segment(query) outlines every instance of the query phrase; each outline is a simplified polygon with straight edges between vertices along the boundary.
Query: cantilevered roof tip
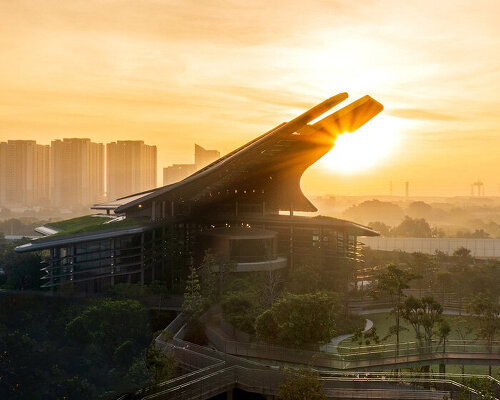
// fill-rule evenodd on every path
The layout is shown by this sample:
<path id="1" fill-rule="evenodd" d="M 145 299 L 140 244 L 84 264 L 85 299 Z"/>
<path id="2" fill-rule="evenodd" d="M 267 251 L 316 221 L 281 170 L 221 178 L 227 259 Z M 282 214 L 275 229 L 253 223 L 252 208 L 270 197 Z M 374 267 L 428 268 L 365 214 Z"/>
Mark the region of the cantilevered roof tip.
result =
<path id="1" fill-rule="evenodd" d="M 312 122 L 346 99 L 348 93 L 341 93 L 322 102 L 289 122 L 281 124 L 253 140 L 231 152 L 179 182 L 145 193 L 121 199 L 113 205 L 116 213 L 125 212 L 133 207 L 141 207 L 160 196 L 173 200 L 181 199 L 185 201 L 202 201 L 215 192 L 233 191 L 242 182 L 264 182 L 274 176 L 273 184 L 268 186 L 275 194 L 275 208 L 286 210 L 293 201 L 295 211 L 318 211 L 315 207 L 303 194 L 300 187 L 300 180 L 304 171 L 331 149 L 337 136 L 342 133 L 355 131 L 383 110 L 382 104 L 367 95 L 357 100 L 316 122 Z"/>

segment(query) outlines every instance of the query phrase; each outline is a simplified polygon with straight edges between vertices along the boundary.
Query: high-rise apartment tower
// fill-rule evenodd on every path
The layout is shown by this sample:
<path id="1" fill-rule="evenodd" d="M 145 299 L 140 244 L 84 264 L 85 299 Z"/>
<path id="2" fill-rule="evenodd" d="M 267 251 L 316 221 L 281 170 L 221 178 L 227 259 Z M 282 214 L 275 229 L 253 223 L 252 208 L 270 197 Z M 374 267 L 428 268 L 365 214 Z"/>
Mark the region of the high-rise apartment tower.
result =
<path id="1" fill-rule="evenodd" d="M 143 141 L 118 141 L 106 144 L 106 190 L 108 199 L 115 199 L 131 193 L 136 193 L 155 188 L 157 187 L 157 146 L 145 145 Z"/>
<path id="2" fill-rule="evenodd" d="M 51 164 L 51 197 L 54 205 L 59 206 L 87 206 L 102 200 L 104 195 L 104 145 L 101 143 L 93 143 L 90 139 L 82 138 L 64 138 L 66 139 L 52 141 Z"/>
<path id="3" fill-rule="evenodd" d="M 36 141 L 30 140 L 10 140 L 7 142 L 0 143 L 0 205 L 7 206 L 29 206 L 44 205 L 48 204 L 49 196 L 50 162 L 49 163 L 50 151 L 50 146 L 36 144 Z"/>

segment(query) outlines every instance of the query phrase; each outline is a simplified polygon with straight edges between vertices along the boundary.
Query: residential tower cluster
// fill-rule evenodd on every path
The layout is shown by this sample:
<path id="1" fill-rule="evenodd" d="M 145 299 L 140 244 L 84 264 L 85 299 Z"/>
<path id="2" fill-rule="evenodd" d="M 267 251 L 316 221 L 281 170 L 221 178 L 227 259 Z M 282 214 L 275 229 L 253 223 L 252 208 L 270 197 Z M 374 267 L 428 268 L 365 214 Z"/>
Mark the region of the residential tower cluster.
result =
<path id="1" fill-rule="evenodd" d="M 139 140 L 119 140 L 106 144 L 93 142 L 88 138 L 65 138 L 60 140 L 53 140 L 50 145 L 37 144 L 35 140 L 10 140 L 0 143 L 0 207 L 61 207 L 65 208 L 84 207 L 107 200 L 114 200 L 129 194 L 143 192 L 157 187 L 157 146 L 149 145 Z M 215 150 L 206 150 L 195 143 L 195 164 L 175 164 L 164 169 L 164 184 L 175 183 L 216 160 L 221 154 Z"/>

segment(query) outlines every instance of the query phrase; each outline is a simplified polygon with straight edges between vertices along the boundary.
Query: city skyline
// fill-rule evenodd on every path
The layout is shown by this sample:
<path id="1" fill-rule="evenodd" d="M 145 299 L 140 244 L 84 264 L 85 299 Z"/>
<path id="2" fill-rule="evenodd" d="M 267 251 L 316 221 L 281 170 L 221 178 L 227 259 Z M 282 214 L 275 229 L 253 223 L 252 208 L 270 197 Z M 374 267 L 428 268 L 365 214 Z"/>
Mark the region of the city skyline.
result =
<path id="1" fill-rule="evenodd" d="M 184 3 L 132 2 L 57 2 L 49 0 L 41 4 L 21 1 L 3 3 L 1 15 L 0 94 L 0 139 L 28 139 L 36 133 L 39 143 L 46 144 L 55 136 L 86 136 L 97 142 L 140 138 L 159 147 L 159 164 L 192 162 L 184 156 L 193 143 L 209 144 L 225 153 L 320 100 L 330 93 L 348 89 L 353 98 L 369 93 L 385 104 L 383 115 L 352 136 L 341 137 L 332 153 L 305 174 L 301 185 L 308 194 L 335 193 L 339 195 L 386 194 L 388 181 L 411 181 L 414 195 L 465 195 L 478 176 L 486 185 L 488 194 L 498 194 L 497 149 L 500 144 L 499 131 L 500 56 L 497 50 L 500 40 L 496 19 L 500 6 L 496 1 L 421 2 L 416 7 L 389 0 L 362 4 L 343 1 L 322 2 L 306 10 L 297 2 L 258 6 L 233 3 L 225 5 L 223 14 L 216 3 Z"/>
<path id="2" fill-rule="evenodd" d="M 194 164 L 174 164 L 166 167 L 157 163 L 157 146 L 145 144 L 143 140 L 118 140 L 108 143 L 96 143 L 87 138 L 64 138 L 50 141 L 50 145 L 42 145 L 33 140 L 10 140 L 0 143 L 0 207 L 11 206 L 37 207 L 42 206 L 87 206 L 106 200 L 113 200 L 135 193 L 139 193 L 179 181 L 218 159 L 220 155 L 219 150 L 208 150 L 195 143 L 193 152 Z M 158 170 L 163 172 L 158 176 Z"/>
<path id="3" fill-rule="evenodd" d="M 156 153 L 161 150 L 158 146 L 145 144 L 143 140 L 117 140 L 107 143 L 96 143 L 106 146 L 103 174 L 104 185 L 105 189 L 103 198 L 114 199 L 130 193 L 139 192 L 173 183 L 183 179 L 221 156 L 219 150 L 207 150 L 194 142 L 194 151 L 191 150 L 191 155 L 182 155 L 184 160 L 195 160 L 191 163 L 172 164 L 167 160 L 164 165 L 157 161 Z M 500 197 L 500 184 L 493 182 L 489 185 L 484 183 L 480 176 L 471 181 L 465 181 L 460 193 L 450 194 L 441 194 L 438 189 L 428 194 L 414 191 L 413 183 L 401 176 L 400 180 L 390 180 L 382 184 L 378 191 L 348 194 L 336 193 L 335 190 L 316 193 L 311 195 L 321 196 L 388 197 L 428 198 L 455 197 Z M 150 172 L 145 175 L 140 161 L 131 159 L 130 149 L 127 157 L 133 162 L 134 168 L 124 168 L 123 176 L 134 169 L 136 177 L 129 178 L 130 182 L 121 182 L 122 188 L 119 193 L 110 188 L 109 163 L 109 146 L 118 144 L 136 146 L 142 142 L 142 148 L 154 148 L 155 177 Z M 36 171 L 39 186 L 36 190 L 42 194 L 28 194 L 38 200 L 24 201 L 22 203 L 37 206 L 47 204 L 49 187 L 53 191 L 53 185 L 49 186 L 49 181 L 53 181 L 53 176 L 48 176 L 44 184 L 40 178 L 49 168 L 45 166 Z M 92 140 L 88 138 L 62 138 L 49 141 L 48 145 L 42 144 L 32 139 L 21 140 L 9 139 L 4 142 L 0 141 L 0 146 L 10 143 L 20 143 L 24 146 L 34 145 L 40 152 L 42 148 L 50 149 L 52 143 L 67 140 Z M 0 204 L 5 203 L 6 189 L 0 192 Z M 137 174 L 143 175 L 139 182 L 149 182 L 135 184 L 131 182 L 139 179 Z M 4 157 L 4 148 L 0 148 L 0 158 Z M 0 175 L 0 184 L 4 184 L 5 177 Z M 340 176 L 340 178 L 348 180 L 352 175 Z M 409 185 L 409 197 L 406 193 L 407 185 Z M 16 174 L 26 173 L 25 168 Z M 50 154 L 46 154 L 44 158 L 50 158 Z M 4 164 L 0 161 L 0 170 Z M 123 167 L 124 162 L 117 163 Z M 331 157 L 329 152 L 325 157 Z M 122 151 L 122 158 L 126 156 Z M 155 185 L 150 184 L 154 181 Z"/>

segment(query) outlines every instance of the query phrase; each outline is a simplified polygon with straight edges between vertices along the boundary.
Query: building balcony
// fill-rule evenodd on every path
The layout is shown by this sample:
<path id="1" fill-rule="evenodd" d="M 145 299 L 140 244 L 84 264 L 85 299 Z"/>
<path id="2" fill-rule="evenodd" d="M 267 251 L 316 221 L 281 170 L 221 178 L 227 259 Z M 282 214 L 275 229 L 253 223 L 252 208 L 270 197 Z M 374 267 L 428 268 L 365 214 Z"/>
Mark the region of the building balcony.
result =
<path id="1" fill-rule="evenodd" d="M 235 272 L 250 272 L 267 271 L 271 271 L 281 269 L 287 266 L 287 257 L 277 257 L 276 259 L 263 261 L 245 262 L 239 262 L 236 264 L 236 268 Z"/>

